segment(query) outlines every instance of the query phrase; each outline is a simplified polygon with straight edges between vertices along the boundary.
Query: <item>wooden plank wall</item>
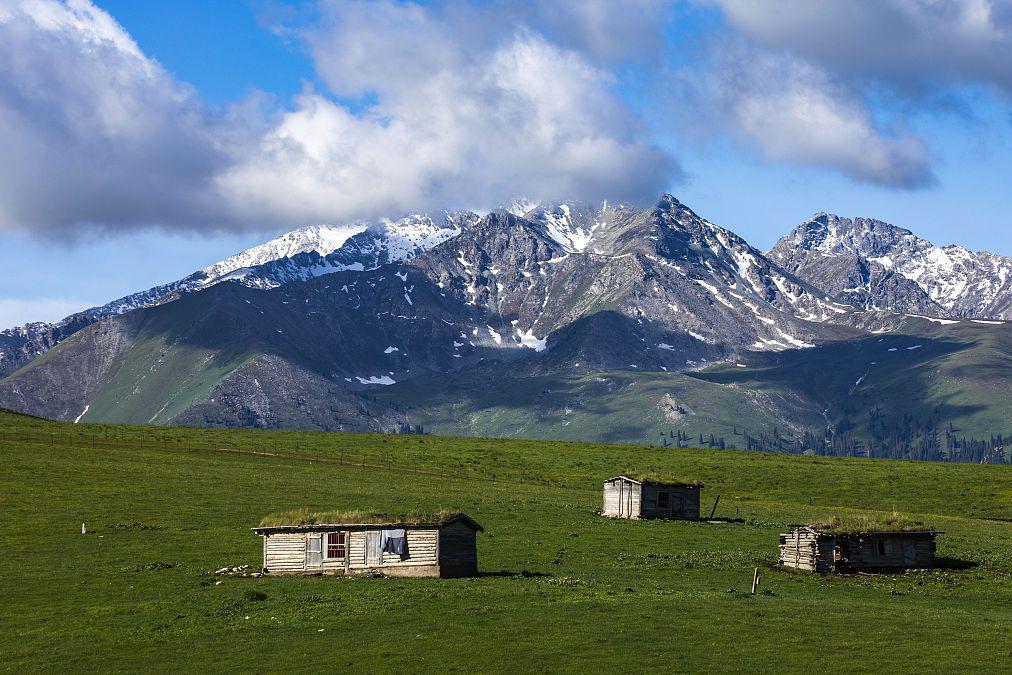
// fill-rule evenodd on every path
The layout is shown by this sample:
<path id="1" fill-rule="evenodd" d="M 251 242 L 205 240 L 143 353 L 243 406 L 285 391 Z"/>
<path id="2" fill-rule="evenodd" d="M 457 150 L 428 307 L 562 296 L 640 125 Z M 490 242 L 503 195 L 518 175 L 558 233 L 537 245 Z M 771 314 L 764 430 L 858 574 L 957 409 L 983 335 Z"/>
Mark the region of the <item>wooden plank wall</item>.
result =
<path id="1" fill-rule="evenodd" d="M 820 545 L 818 534 L 803 530 L 794 530 L 794 531 L 780 535 L 780 565 L 811 571 L 827 571 L 831 568 L 832 558 L 832 547 L 829 546 L 830 566 L 826 568 L 825 549 L 827 547 Z"/>
<path id="2" fill-rule="evenodd" d="M 666 486 L 658 484 L 644 484 L 642 488 L 642 496 L 641 517 L 649 518 L 698 519 L 700 510 L 700 490 L 696 488 L 680 486 Z M 669 492 L 669 508 L 660 508 L 656 507 L 657 497 L 657 492 Z"/>
<path id="3" fill-rule="evenodd" d="M 931 535 L 926 534 L 922 536 L 883 536 L 867 535 L 863 539 L 852 538 L 850 550 L 850 566 L 856 569 L 895 568 L 905 567 L 924 568 L 933 566 L 935 553 L 935 543 Z M 879 552 L 878 541 L 884 542 L 885 554 Z"/>
<path id="4" fill-rule="evenodd" d="M 279 533 L 265 537 L 264 556 L 264 567 L 272 573 L 298 572 L 305 571 L 306 553 L 305 555 L 306 533 Z"/>
<path id="5" fill-rule="evenodd" d="M 615 517 L 619 515 L 619 489 L 616 481 L 608 481 L 604 483 L 603 494 L 603 502 L 602 515 Z"/>
<path id="6" fill-rule="evenodd" d="M 604 500 L 602 515 L 614 517 L 625 517 L 632 518 L 639 517 L 641 506 L 641 488 L 639 484 L 618 480 L 604 482 Z M 629 513 L 622 513 L 622 500 L 625 500 L 630 509 Z"/>
<path id="7" fill-rule="evenodd" d="M 434 528 L 412 529 L 407 529 L 408 557 L 401 561 L 401 556 L 384 551 L 380 567 L 432 566 L 438 563 L 437 553 L 438 531 Z M 367 564 L 366 555 L 366 542 L 368 530 L 350 532 L 349 540 L 348 565 L 349 569 L 365 569 L 378 566 Z M 380 532 L 379 528 L 371 532 Z"/>

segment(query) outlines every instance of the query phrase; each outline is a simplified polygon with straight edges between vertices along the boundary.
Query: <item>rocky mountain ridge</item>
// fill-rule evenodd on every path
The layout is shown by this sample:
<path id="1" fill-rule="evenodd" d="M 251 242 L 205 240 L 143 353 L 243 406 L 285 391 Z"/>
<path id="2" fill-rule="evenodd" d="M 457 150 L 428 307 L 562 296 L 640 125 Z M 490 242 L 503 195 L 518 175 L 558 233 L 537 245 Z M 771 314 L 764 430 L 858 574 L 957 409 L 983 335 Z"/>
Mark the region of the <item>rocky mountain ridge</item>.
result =
<path id="1" fill-rule="evenodd" d="M 958 245 L 936 246 L 907 230 L 878 220 L 863 218 L 849 219 L 826 213 L 817 213 L 775 244 L 768 256 L 790 271 L 825 290 L 840 300 L 866 308 L 930 313 L 934 316 L 1002 320 L 1012 318 L 1012 258 L 987 252 L 972 252 Z"/>
<path id="2" fill-rule="evenodd" d="M 0 383 L 0 406 L 62 420 L 385 431 L 419 425 L 451 433 L 515 434 L 637 442 L 659 424 L 677 424 L 682 432 L 733 434 L 740 424 L 753 425 L 748 447 L 817 448 L 823 426 L 827 444 L 845 453 L 858 446 L 846 435 L 872 415 L 868 433 L 882 449 L 894 438 L 920 443 L 943 414 L 974 421 L 976 430 L 1001 427 L 1003 405 L 989 393 L 1004 391 L 1010 331 L 1001 320 L 944 318 L 932 297 L 908 277 L 846 249 L 820 251 L 817 234 L 767 256 L 730 231 L 708 221 L 668 194 L 650 206 L 516 203 L 483 216 L 447 214 L 446 220 L 404 220 L 405 240 L 396 241 L 396 227 L 365 228 L 325 255 L 313 250 L 230 271 L 227 279 L 124 313 L 93 320 Z M 988 366 L 965 391 L 974 363 Z M 779 432 L 797 435 L 785 446 Z M 898 414 L 895 429 L 882 424 Z"/>
<path id="3" fill-rule="evenodd" d="M 226 281 L 235 281 L 254 288 L 273 288 L 292 281 L 301 281 L 342 270 L 369 270 L 394 261 L 409 258 L 457 234 L 478 218 L 471 212 L 447 212 L 434 217 L 418 213 L 397 219 L 383 219 L 370 223 L 361 222 L 343 226 L 312 226 L 298 229 L 208 266 L 181 279 L 122 297 L 104 305 L 83 310 L 56 323 L 36 323 L 0 331 L 0 377 L 8 375 L 82 328 L 100 319 L 178 299 L 183 294 L 195 292 Z"/>

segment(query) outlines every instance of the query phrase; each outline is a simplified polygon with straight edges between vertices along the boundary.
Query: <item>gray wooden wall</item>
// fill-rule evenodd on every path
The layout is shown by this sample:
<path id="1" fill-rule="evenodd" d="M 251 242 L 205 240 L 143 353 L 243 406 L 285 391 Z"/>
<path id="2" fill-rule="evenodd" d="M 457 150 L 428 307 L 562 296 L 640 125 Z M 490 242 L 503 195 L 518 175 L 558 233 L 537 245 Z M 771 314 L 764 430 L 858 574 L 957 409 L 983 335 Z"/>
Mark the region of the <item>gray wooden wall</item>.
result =
<path id="1" fill-rule="evenodd" d="M 640 517 L 641 507 L 641 485 L 623 480 L 611 480 L 604 483 L 604 501 L 602 515 L 613 517 L 636 518 Z"/>

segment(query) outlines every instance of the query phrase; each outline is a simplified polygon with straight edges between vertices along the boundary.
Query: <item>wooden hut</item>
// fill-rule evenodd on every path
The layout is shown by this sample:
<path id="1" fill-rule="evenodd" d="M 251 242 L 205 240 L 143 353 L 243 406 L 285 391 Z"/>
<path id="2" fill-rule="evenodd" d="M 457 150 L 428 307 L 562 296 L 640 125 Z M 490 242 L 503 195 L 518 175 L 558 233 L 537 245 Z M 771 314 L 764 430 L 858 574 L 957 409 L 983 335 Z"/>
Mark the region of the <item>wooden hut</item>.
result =
<path id="1" fill-rule="evenodd" d="M 662 476 L 629 474 L 617 476 L 604 481 L 604 503 L 602 515 L 612 517 L 636 519 L 684 519 L 695 520 L 700 518 L 700 493 L 702 483 Z"/>
<path id="2" fill-rule="evenodd" d="M 465 577 L 477 574 L 476 534 L 484 529 L 481 525 L 463 513 L 407 517 L 349 514 L 349 518 L 325 514 L 308 518 L 303 514 L 286 525 L 284 516 L 271 517 L 252 531 L 263 537 L 263 565 L 265 573 L 284 575 L 327 574 L 344 575 L 376 572 L 391 576 L 430 577 Z"/>
<path id="3" fill-rule="evenodd" d="M 889 527 L 804 525 L 779 536 L 781 565 L 814 572 L 851 572 L 914 568 L 931 568 L 934 563 L 937 531 L 921 527 Z"/>

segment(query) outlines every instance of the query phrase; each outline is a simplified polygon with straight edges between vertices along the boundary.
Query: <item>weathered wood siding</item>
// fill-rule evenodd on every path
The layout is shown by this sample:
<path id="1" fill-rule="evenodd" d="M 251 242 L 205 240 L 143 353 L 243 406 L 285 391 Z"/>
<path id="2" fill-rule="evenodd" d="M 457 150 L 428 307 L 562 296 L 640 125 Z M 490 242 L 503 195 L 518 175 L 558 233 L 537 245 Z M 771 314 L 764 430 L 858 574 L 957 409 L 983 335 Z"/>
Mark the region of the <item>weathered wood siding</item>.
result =
<path id="1" fill-rule="evenodd" d="M 933 534 L 928 533 L 922 534 L 908 534 L 900 536 L 886 534 L 880 535 L 873 534 L 850 538 L 850 555 L 848 567 L 855 570 L 866 569 L 925 568 L 933 566 L 936 547 Z"/>
<path id="2" fill-rule="evenodd" d="M 292 531 L 283 526 L 270 531 L 257 531 L 263 538 L 264 567 L 270 574 L 358 574 L 373 570 L 392 576 L 440 576 L 456 577 L 476 575 L 477 568 L 476 525 L 465 517 L 442 525 L 430 524 L 387 527 L 355 524 L 340 526 L 310 526 Z M 381 550 L 381 536 L 384 530 L 404 529 L 407 540 L 407 552 L 405 556 Z M 345 534 L 345 557 L 340 559 L 327 559 L 327 534 L 340 531 Z M 314 546 L 306 546 L 310 541 L 315 542 Z"/>
<path id="3" fill-rule="evenodd" d="M 464 522 L 457 522 L 444 526 L 439 533 L 438 554 L 439 558 L 440 576 L 450 578 L 472 576 L 476 575 L 478 570 L 476 535 L 476 530 Z"/>
<path id="4" fill-rule="evenodd" d="M 633 482 L 619 479 L 604 482 L 604 501 L 602 514 L 611 517 L 639 518 L 641 512 L 642 494 L 641 485 Z"/>
<path id="5" fill-rule="evenodd" d="M 349 570 L 359 571 L 368 569 L 407 568 L 413 567 L 436 566 L 438 562 L 437 552 L 438 540 L 438 529 L 432 528 L 406 529 L 408 555 L 403 561 L 399 555 L 387 552 L 378 552 L 379 564 L 369 564 L 367 545 L 370 532 L 375 538 L 382 529 L 370 530 L 352 531 L 349 538 L 348 565 Z"/>
<path id="6" fill-rule="evenodd" d="M 302 572 L 306 570 L 306 533 L 277 533 L 264 537 L 264 566 L 270 573 L 285 573 Z"/>
<path id="7" fill-rule="evenodd" d="M 821 534 L 805 528 L 801 528 L 780 536 L 780 565 L 818 572 L 840 571 L 845 572 L 882 569 L 925 568 L 934 565 L 935 547 L 934 535 L 930 533 L 897 535 L 893 534 L 837 535 Z"/>
<path id="8" fill-rule="evenodd" d="M 647 483 L 642 486 L 641 510 L 640 514 L 642 518 L 698 519 L 700 512 L 700 492 L 699 488 L 684 486 L 656 484 Z M 667 507 L 658 506 L 658 493 L 665 493 L 669 494 Z"/>
<path id="9" fill-rule="evenodd" d="M 834 549 L 833 540 L 820 537 L 818 533 L 803 529 L 797 529 L 792 532 L 780 535 L 780 564 L 785 566 L 809 571 L 828 572 L 834 568 Z"/>
<path id="10" fill-rule="evenodd" d="M 361 568 L 366 566 L 366 531 L 362 530 L 360 531 L 350 531 L 348 539 L 347 567 L 351 568 Z"/>

